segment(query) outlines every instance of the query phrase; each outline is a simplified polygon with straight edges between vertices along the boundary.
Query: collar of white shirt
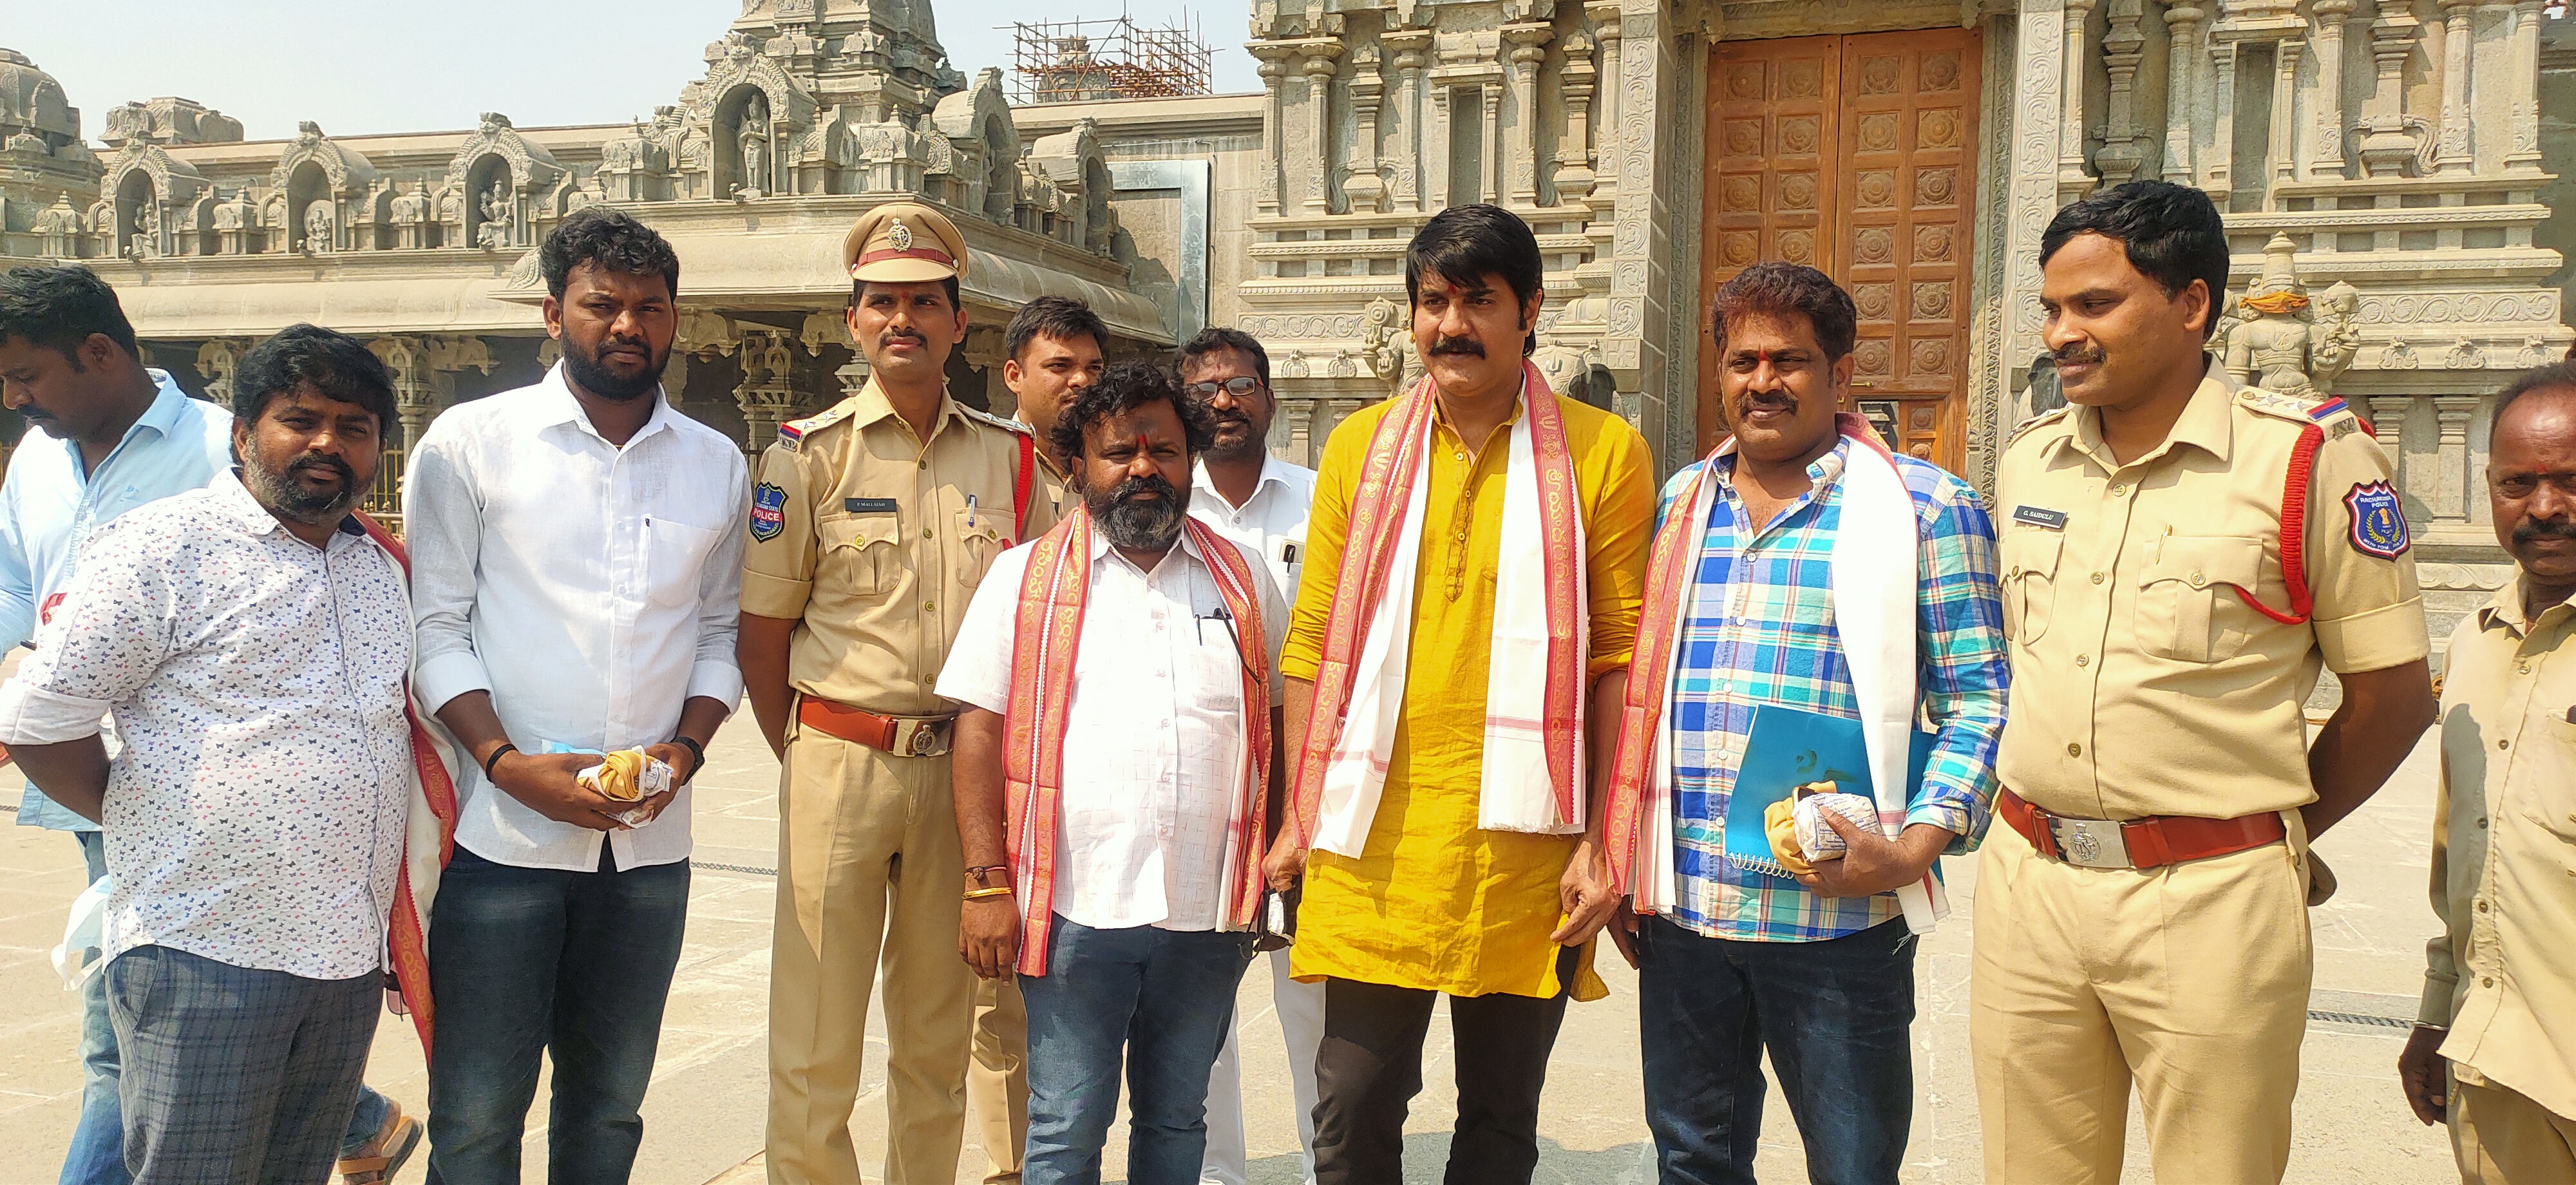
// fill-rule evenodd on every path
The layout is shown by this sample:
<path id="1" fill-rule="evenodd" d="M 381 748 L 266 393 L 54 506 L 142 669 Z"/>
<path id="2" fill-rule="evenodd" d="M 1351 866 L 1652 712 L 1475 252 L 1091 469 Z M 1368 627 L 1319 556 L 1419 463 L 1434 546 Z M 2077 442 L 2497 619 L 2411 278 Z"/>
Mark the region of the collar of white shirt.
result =
<path id="1" fill-rule="evenodd" d="M 512 405 L 526 427 L 539 430 L 568 425 L 604 444 L 608 444 L 594 427 L 586 410 L 573 393 L 564 363 L 559 360 L 542 381 L 529 389 L 530 397 L 517 400 Z M 662 390 L 657 386 L 652 394 L 653 410 L 645 423 L 625 444 L 630 447 L 655 434 L 673 429 L 668 419 L 673 413 Z"/>
<path id="2" fill-rule="evenodd" d="M 1275 456 L 1265 455 L 1261 472 L 1252 494 L 1239 508 L 1224 499 L 1224 495 L 1218 491 L 1204 459 L 1199 460 L 1194 464 L 1193 489 L 1212 497 L 1231 514 L 1239 514 L 1247 510 L 1272 488 L 1288 489 L 1292 487 L 1288 467 Z"/>

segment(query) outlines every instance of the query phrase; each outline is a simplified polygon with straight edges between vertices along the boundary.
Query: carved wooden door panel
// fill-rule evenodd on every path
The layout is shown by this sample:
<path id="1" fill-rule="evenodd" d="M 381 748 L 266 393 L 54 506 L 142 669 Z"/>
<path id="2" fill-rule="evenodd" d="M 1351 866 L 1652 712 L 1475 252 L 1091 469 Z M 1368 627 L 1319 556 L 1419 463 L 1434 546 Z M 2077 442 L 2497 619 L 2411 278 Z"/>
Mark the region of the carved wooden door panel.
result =
<path id="1" fill-rule="evenodd" d="M 1818 267 L 1851 292 L 1858 312 L 1853 401 L 1902 450 L 1955 469 L 1962 463 L 1970 331 L 1970 271 L 1980 34 L 1956 28 L 1719 44 L 1712 48 L 1708 103 L 1708 161 L 1703 203 L 1702 319 L 1718 285 L 1752 262 L 1779 259 Z M 1701 426 L 1704 446 L 1724 435 L 1716 400 L 1717 358 L 1702 349 Z"/>

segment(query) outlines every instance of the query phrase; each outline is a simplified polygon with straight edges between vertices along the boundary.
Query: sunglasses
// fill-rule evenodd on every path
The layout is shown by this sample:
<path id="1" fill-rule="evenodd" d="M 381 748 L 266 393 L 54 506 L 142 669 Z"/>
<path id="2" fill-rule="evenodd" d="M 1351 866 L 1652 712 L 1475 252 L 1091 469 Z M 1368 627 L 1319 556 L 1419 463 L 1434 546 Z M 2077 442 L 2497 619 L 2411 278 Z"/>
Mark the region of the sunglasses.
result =
<path id="1" fill-rule="evenodd" d="M 1221 381 L 1204 381 L 1187 384 L 1184 388 L 1185 394 L 1198 399 L 1212 399 L 1220 389 L 1239 400 L 1260 387 L 1260 379 L 1249 376 L 1240 376 Z"/>

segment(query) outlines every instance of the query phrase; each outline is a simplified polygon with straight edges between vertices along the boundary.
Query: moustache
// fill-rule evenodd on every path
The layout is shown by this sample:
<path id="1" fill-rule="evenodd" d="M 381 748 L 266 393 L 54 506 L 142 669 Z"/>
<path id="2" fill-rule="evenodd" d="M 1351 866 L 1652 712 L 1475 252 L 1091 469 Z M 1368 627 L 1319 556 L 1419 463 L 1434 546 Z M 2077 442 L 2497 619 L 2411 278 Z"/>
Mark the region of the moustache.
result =
<path id="1" fill-rule="evenodd" d="M 288 474 L 309 471 L 319 471 L 326 472 L 335 477 L 345 486 L 354 480 L 354 472 L 345 462 L 334 455 L 312 452 L 288 466 Z"/>
<path id="2" fill-rule="evenodd" d="M 2068 364 L 2098 364 L 2106 359 L 2106 350 L 2098 344 L 2087 346 L 2071 344 L 2051 352 L 2054 361 L 2061 365 Z"/>
<path id="3" fill-rule="evenodd" d="M 649 359 L 652 352 L 648 341 L 640 336 L 626 337 L 612 336 L 601 343 L 597 353 L 604 355 L 612 350 L 627 349 L 643 354 Z"/>
<path id="4" fill-rule="evenodd" d="M 2528 544 L 2543 538 L 2566 540 L 2576 540 L 2576 521 L 2527 519 L 2515 525 L 2511 533 L 2512 541 L 2516 544 Z"/>
<path id="5" fill-rule="evenodd" d="M 898 342 L 907 342 L 926 347 L 926 337 L 917 332 L 906 330 L 889 330 L 880 334 L 879 344 L 882 349 Z"/>
<path id="6" fill-rule="evenodd" d="M 1765 391 L 1749 393 L 1738 398 L 1735 402 L 1734 408 L 1739 417 L 1747 412 L 1758 408 L 1765 409 L 1777 408 L 1786 410 L 1794 414 L 1799 406 L 1799 399 L 1784 391 Z"/>
<path id="7" fill-rule="evenodd" d="M 1484 347 L 1476 339 L 1460 336 L 1435 338 L 1426 353 L 1431 356 L 1469 356 L 1481 358 L 1487 356 Z"/>

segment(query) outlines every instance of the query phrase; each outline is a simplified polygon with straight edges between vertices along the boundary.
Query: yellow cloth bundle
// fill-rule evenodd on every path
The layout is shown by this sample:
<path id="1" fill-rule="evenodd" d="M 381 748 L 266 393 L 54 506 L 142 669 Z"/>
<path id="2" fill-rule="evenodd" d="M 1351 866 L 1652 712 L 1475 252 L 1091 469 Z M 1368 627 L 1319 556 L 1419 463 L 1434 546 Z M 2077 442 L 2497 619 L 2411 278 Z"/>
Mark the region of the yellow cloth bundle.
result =
<path id="1" fill-rule="evenodd" d="M 633 802 L 645 797 L 639 780 L 652 759 L 639 750 L 621 750 L 603 755 L 600 765 L 584 772 L 583 778 L 601 794 L 616 801 Z"/>

